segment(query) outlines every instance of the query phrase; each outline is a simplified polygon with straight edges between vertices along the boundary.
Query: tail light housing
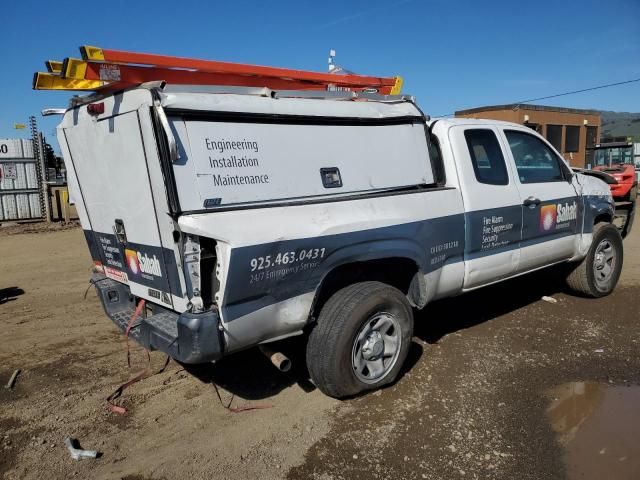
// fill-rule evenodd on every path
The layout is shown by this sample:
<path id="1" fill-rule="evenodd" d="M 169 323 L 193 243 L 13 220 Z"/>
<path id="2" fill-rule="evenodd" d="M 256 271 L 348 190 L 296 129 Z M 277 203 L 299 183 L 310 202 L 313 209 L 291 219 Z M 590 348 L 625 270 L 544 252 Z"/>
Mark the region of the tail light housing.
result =
<path id="1" fill-rule="evenodd" d="M 104 113 L 105 111 L 105 107 L 104 102 L 99 102 L 101 103 L 94 103 L 87 105 L 87 112 L 91 115 L 96 116 Z"/>

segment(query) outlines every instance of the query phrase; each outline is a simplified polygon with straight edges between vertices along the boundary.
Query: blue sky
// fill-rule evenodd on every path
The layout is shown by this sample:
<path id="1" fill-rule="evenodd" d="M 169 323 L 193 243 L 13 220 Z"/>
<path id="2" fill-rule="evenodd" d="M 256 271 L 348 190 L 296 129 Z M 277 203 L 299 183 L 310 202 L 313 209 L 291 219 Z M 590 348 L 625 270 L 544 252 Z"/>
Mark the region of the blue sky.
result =
<path id="1" fill-rule="evenodd" d="M 0 82 L 0 137 L 27 137 L 27 132 L 13 130 L 14 122 L 26 122 L 29 115 L 36 114 L 42 130 L 54 146 L 53 132 L 58 121 L 57 117 L 42 118 L 39 113 L 43 107 L 66 107 L 70 92 L 33 92 L 31 86 L 33 71 L 44 69 L 44 60 L 79 56 L 78 46 L 85 44 L 109 48 L 325 71 L 329 48 L 337 49 L 337 63 L 359 74 L 402 75 L 405 80 L 404 92 L 414 94 L 426 114 L 443 115 L 459 109 L 499 103 L 506 103 L 640 77 L 640 0 L 518 1 L 375 0 L 250 2 L 245 0 L 200 2 L 185 0 L 125 1 L 113 0 L 82 8 L 80 3 L 61 0 L 53 2 L 20 1 L 5 2 L 0 30 L 0 57 L 4 65 Z M 640 82 L 632 84 L 538 102 L 552 105 L 640 112 Z"/>

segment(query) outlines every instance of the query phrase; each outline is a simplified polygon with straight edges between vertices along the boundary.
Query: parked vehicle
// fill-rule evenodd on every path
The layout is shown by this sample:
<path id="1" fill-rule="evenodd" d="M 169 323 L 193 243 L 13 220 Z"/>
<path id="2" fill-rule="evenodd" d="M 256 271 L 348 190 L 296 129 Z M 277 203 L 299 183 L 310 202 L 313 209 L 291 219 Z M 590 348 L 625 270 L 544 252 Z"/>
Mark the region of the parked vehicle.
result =
<path id="1" fill-rule="evenodd" d="M 611 185 L 612 196 L 618 201 L 636 201 L 638 193 L 638 177 L 634 157 L 634 145 L 630 142 L 610 142 L 598 144 L 591 149 L 594 151 L 593 159 L 594 163 L 594 170 L 602 171 L 607 173 L 615 178 L 617 183 Z"/>
<path id="2" fill-rule="evenodd" d="M 616 205 L 614 219 L 614 223 L 620 231 L 624 239 L 632 228 L 637 203 L 638 191 L 638 175 L 634 159 L 634 145 L 630 142 L 609 141 L 598 144 L 591 148 L 594 163 L 593 170 L 604 173 L 609 176 L 606 180 L 610 187 Z"/>
<path id="3" fill-rule="evenodd" d="M 574 172 L 544 138 L 524 126 L 496 121 L 464 119 L 428 120 L 410 97 L 331 92 L 324 95 L 250 89 L 167 86 L 160 84 L 127 89 L 119 93 L 75 99 L 58 128 L 58 137 L 68 170 L 69 185 L 97 271 L 92 278 L 108 317 L 146 348 L 163 351 L 184 363 L 211 362 L 244 349 L 296 335 L 308 334 L 307 362 L 311 378 L 323 392 L 339 399 L 394 382 L 407 355 L 413 332 L 413 308 L 420 309 L 435 299 L 452 296 L 555 264 L 567 263 L 569 286 L 581 295 L 599 298 L 613 291 L 623 263 L 623 242 L 613 224 L 614 204 L 608 185 L 595 177 Z"/>

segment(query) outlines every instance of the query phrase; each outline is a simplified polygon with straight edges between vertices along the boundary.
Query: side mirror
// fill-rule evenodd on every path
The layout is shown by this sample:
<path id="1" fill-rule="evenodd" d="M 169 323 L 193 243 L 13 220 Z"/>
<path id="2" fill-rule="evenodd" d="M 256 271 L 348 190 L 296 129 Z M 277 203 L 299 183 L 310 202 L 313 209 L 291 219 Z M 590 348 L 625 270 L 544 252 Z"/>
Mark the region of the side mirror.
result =
<path id="1" fill-rule="evenodd" d="M 561 169 L 562 169 L 565 180 L 569 183 L 571 183 L 573 178 L 574 173 L 573 172 L 570 166 L 566 163 L 564 159 L 560 158 L 559 159 L 559 164 Z"/>
<path id="2" fill-rule="evenodd" d="M 574 174 L 571 170 L 566 170 L 565 173 L 565 179 L 566 179 L 568 183 L 572 183 L 573 178 Z"/>

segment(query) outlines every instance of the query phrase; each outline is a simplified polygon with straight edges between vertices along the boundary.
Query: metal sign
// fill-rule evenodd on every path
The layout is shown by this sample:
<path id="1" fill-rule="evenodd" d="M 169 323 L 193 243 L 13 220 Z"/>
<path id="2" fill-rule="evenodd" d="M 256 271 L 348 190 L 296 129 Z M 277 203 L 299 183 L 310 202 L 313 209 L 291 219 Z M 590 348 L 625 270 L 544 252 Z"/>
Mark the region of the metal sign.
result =
<path id="1" fill-rule="evenodd" d="M 17 180 L 17 173 L 16 164 L 14 163 L 6 163 L 2 165 L 3 175 L 1 176 L 5 179 Z"/>

